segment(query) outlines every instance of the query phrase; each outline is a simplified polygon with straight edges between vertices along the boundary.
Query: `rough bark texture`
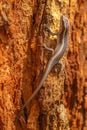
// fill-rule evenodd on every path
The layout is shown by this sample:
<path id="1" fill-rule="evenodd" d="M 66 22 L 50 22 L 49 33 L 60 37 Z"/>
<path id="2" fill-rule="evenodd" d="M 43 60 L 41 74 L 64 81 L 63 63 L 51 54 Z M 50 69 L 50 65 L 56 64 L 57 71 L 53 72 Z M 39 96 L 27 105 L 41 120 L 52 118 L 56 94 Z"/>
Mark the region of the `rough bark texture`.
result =
<path id="1" fill-rule="evenodd" d="M 0 3 L 0 130 L 74 130 L 87 130 L 87 1 L 85 0 L 23 0 L 1 0 Z M 63 69 L 61 73 L 59 73 L 60 66 L 56 65 L 48 76 L 42 88 L 37 96 L 33 99 L 31 103 L 26 106 L 20 117 L 18 122 L 14 122 L 20 110 L 23 105 L 32 94 L 35 89 L 37 88 L 45 70 L 47 63 L 51 56 L 51 54 L 43 49 L 41 46 L 43 42 L 52 47 L 55 48 L 56 42 L 57 42 L 56 37 L 50 35 L 43 27 L 44 24 L 52 28 L 55 32 L 59 30 L 60 16 L 63 14 L 69 18 L 71 26 L 70 29 L 69 41 L 69 45 L 65 54 L 62 59 L 63 65 Z"/>

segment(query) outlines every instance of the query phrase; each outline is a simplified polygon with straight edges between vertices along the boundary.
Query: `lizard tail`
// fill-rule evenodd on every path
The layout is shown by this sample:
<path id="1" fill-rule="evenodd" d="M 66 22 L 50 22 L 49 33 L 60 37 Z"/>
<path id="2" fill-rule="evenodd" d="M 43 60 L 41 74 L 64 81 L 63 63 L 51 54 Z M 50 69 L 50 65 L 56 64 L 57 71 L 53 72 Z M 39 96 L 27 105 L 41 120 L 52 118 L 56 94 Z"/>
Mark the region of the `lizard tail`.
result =
<path id="1" fill-rule="evenodd" d="M 42 86 L 48 75 L 51 70 L 53 65 L 51 64 L 53 63 L 51 59 L 48 64 L 45 72 L 41 81 L 39 85 L 36 89 L 31 96 L 26 102 L 21 109 L 21 110 L 18 114 L 17 118 L 16 119 L 16 123 L 19 118 L 23 110 L 26 106 L 36 95 Z"/>

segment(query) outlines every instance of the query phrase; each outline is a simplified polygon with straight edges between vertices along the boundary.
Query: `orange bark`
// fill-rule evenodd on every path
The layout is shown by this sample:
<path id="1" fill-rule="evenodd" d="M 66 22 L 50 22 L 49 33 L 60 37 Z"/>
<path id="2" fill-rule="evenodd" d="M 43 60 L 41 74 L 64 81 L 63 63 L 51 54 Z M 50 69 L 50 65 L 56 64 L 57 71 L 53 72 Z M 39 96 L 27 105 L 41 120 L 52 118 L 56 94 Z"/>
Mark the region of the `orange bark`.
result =
<path id="1" fill-rule="evenodd" d="M 0 130 L 59 130 L 57 129 L 66 130 L 81 130 L 79 129 L 86 130 L 87 128 L 87 110 L 86 112 L 87 106 L 87 4 L 86 0 L 69 0 L 71 1 L 65 0 L 60 1 L 52 0 L 40 0 L 36 1 L 28 0 L 1 0 L 0 3 Z M 70 29 L 69 41 L 69 45 L 65 54 L 62 60 L 64 66 L 63 71 L 59 74 L 59 67 L 60 66 L 56 65 L 48 76 L 42 88 L 39 93 L 30 104 L 28 104 L 22 113 L 17 123 L 14 122 L 20 110 L 23 105 L 32 94 L 37 87 L 42 77 L 48 61 L 50 59 L 51 55 L 40 46 L 45 43 L 49 46 L 55 47 L 57 41 L 55 37 L 51 36 L 46 30 L 41 27 L 45 24 L 51 27 L 54 31 L 58 31 L 60 21 L 60 17 L 63 13 L 65 15 L 69 18 L 71 26 Z"/>

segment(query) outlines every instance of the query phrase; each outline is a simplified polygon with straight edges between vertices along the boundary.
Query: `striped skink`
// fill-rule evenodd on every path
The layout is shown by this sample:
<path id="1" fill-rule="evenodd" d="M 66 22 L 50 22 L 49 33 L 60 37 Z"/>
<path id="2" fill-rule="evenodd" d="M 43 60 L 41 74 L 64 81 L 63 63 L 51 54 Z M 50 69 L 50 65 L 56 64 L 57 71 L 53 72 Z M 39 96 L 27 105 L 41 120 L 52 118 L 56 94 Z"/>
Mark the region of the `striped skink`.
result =
<path id="1" fill-rule="evenodd" d="M 60 24 L 60 28 L 59 33 L 54 33 L 52 34 L 56 35 L 57 34 L 59 39 L 58 38 L 57 44 L 54 51 L 53 50 L 52 56 L 49 61 L 46 69 L 42 79 L 39 85 L 32 95 L 31 96 L 23 106 L 20 112 L 19 111 L 19 116 L 20 114 L 25 107 L 36 95 L 40 89 L 47 77 L 49 73 L 52 69 L 55 64 L 59 63 L 59 61 L 62 57 L 64 54 L 64 53 L 66 50 L 68 42 L 68 36 L 69 38 L 68 34 L 69 30 L 69 26 L 70 26 L 68 18 L 66 18 L 63 14 L 61 17 Z M 51 31 L 48 27 L 48 31 L 50 31 L 52 33 Z"/>

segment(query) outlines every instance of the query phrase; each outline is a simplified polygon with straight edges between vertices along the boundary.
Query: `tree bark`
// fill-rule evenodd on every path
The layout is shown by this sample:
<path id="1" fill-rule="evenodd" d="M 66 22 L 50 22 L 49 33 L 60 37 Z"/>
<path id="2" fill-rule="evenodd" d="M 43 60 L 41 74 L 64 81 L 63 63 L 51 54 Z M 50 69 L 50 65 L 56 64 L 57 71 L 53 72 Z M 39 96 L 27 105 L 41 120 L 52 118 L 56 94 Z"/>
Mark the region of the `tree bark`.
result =
<path id="1" fill-rule="evenodd" d="M 0 3 L 0 130 L 74 130 L 87 130 L 87 100 L 86 102 L 87 94 L 87 33 L 87 4 L 86 0 L 69 0 L 57 0 L 23 0 L 1 0 Z M 60 24 L 60 18 L 62 14 L 69 18 L 70 23 L 69 40 L 69 44 L 66 52 L 61 60 L 63 64 L 63 69 L 59 74 L 60 66 L 56 65 L 54 67 L 48 76 L 41 89 L 35 98 L 25 107 L 20 116 L 18 122 L 15 122 L 16 117 L 17 119 L 18 114 L 22 107 L 38 86 L 42 78 L 46 68 L 48 61 L 52 55 L 41 46 L 45 43 L 54 49 L 57 42 L 57 37 L 53 36 L 43 28 L 43 24 L 49 26 L 54 32 L 58 32 Z"/>

